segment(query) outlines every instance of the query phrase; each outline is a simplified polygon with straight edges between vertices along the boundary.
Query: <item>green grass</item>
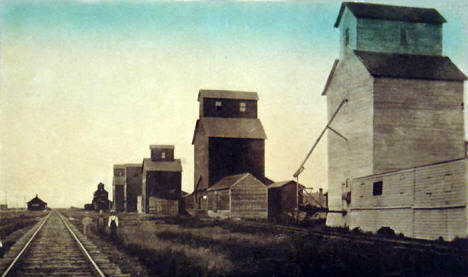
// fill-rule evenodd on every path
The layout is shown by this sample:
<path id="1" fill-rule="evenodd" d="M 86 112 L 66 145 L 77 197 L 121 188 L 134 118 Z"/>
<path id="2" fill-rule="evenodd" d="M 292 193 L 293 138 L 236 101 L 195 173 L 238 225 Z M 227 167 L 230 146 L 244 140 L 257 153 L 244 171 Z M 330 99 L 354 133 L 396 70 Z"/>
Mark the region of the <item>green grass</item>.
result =
<path id="1" fill-rule="evenodd" d="M 44 216 L 47 214 L 43 212 L 18 211 L 7 210 L 9 211 L 0 211 L 0 237 L 3 242 L 5 250 L 8 250 L 22 234 L 17 234 L 14 232 L 18 231 L 24 233 Z M 12 236 L 13 232 L 17 235 Z"/>
<path id="2" fill-rule="evenodd" d="M 468 270 L 468 257 L 466 253 L 461 255 L 443 255 L 432 250 L 404 249 L 395 248 L 393 244 L 380 242 L 369 244 L 362 244 L 357 242 L 325 239 L 311 235 L 283 234 L 279 231 L 267 226 L 258 228 L 229 221 L 209 222 L 191 218 L 185 219 L 180 218 L 149 220 L 124 214 L 121 218 L 120 239 L 116 242 L 123 251 L 139 257 L 140 261 L 150 269 L 151 275 L 160 276 L 325 276 L 464 276 Z M 461 247 L 466 246 L 466 240 L 458 240 L 454 243 Z"/>
<path id="3" fill-rule="evenodd" d="M 0 214 L 0 238 L 4 238 L 15 231 L 24 228 L 33 224 L 40 220 L 40 218 L 46 215 L 46 213 L 40 212 L 36 212 L 22 211 L 18 212 L 12 211 L 2 211 Z"/>

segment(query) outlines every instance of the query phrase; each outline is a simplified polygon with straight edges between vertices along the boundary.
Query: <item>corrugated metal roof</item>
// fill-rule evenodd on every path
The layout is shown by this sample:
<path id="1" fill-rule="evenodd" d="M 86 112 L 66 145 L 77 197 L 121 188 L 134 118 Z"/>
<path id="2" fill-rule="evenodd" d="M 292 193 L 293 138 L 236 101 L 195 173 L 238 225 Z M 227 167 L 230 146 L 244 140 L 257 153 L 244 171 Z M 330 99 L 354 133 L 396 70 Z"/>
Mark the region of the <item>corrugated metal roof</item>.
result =
<path id="1" fill-rule="evenodd" d="M 181 162 L 178 158 L 173 161 L 153 161 L 149 158 L 145 158 L 143 161 L 143 170 L 150 171 L 163 171 L 176 172 L 180 172 L 182 171 L 182 167 Z"/>
<path id="2" fill-rule="evenodd" d="M 193 138 L 192 143 L 193 145 L 195 137 L 198 132 L 202 132 L 208 137 L 231 138 L 261 139 L 266 139 L 267 137 L 260 120 L 255 118 L 224 118 L 208 117 L 197 120 Z"/>
<path id="3" fill-rule="evenodd" d="M 457 68 L 448 57 L 438 56 L 401 54 L 383 53 L 363 51 L 354 50 L 354 52 L 372 76 L 377 77 L 399 78 L 420 79 L 435 80 L 458 81 L 466 80 L 466 76 Z"/>
<path id="4" fill-rule="evenodd" d="M 246 178 L 246 177 L 250 175 L 255 178 L 254 176 L 249 173 L 244 173 L 235 175 L 228 176 L 223 178 L 213 185 L 207 189 L 207 191 L 218 190 L 230 188 L 230 187 Z"/>
<path id="5" fill-rule="evenodd" d="M 446 22 L 445 18 L 435 9 L 431 8 L 422 8 L 398 6 L 365 3 L 343 2 L 336 20 L 334 27 L 338 27 L 346 6 L 357 18 L 362 18 L 379 19 L 397 21 L 415 22 L 424 23 L 433 23 L 440 24 Z"/>
<path id="6" fill-rule="evenodd" d="M 199 102 L 201 98 L 222 98 L 233 99 L 252 100 L 258 100 L 258 94 L 255 92 L 242 91 L 222 90 L 209 90 L 201 89 L 203 90 L 199 90 L 198 100 Z"/>

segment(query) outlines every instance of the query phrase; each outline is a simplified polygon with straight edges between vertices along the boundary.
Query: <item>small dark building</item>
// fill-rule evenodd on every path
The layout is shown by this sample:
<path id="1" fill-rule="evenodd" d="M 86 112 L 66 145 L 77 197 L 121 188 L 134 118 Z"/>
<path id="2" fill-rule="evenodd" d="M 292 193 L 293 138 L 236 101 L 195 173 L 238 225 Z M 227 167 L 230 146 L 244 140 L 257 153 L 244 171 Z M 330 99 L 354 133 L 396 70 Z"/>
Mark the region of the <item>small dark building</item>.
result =
<path id="1" fill-rule="evenodd" d="M 112 185 L 113 193 L 113 209 L 117 211 L 118 212 L 123 212 L 125 209 L 125 197 L 126 169 L 125 165 L 121 164 L 117 164 L 113 166 L 113 187 Z"/>
<path id="2" fill-rule="evenodd" d="M 207 190 L 208 216 L 212 217 L 225 218 L 260 219 L 267 219 L 268 215 L 268 191 L 266 186 L 259 180 L 249 173 L 239 174 L 225 177 L 209 188 Z"/>
<path id="3" fill-rule="evenodd" d="M 94 191 L 92 204 L 95 211 L 97 211 L 101 210 L 105 211 L 109 210 L 110 206 L 110 202 L 108 199 L 108 192 L 104 189 L 104 185 L 103 183 L 99 183 L 97 187 L 98 188 L 95 192 Z"/>
<path id="4" fill-rule="evenodd" d="M 94 209 L 93 204 L 89 203 L 84 205 L 84 210 L 91 211 L 95 210 Z"/>
<path id="5" fill-rule="evenodd" d="M 276 222 L 285 222 L 293 218 L 297 210 L 298 204 L 302 206 L 303 200 L 303 186 L 299 184 L 299 193 L 297 193 L 297 182 L 291 180 L 287 181 L 284 181 L 273 183 L 268 186 L 268 200 L 269 220 Z"/>
<path id="6" fill-rule="evenodd" d="M 28 210 L 33 211 L 38 211 L 45 210 L 47 207 L 47 203 L 40 199 L 36 193 L 36 197 L 31 200 L 28 203 L 27 201 Z"/>
<path id="7" fill-rule="evenodd" d="M 125 188 L 124 201 L 124 207 L 126 212 L 137 212 L 138 197 L 141 197 L 142 177 L 142 164 L 125 164 L 125 183 L 124 190 Z"/>
<path id="8" fill-rule="evenodd" d="M 200 90 L 198 98 L 199 103 L 199 118 L 196 124 L 192 142 L 194 149 L 195 166 L 194 171 L 194 179 L 195 209 L 206 210 L 207 189 L 224 177 L 248 172 L 264 183 L 265 177 L 264 158 L 265 154 L 264 143 L 266 135 L 261 122 L 257 117 L 257 106 L 258 96 L 256 92 L 213 90 Z"/>
<path id="9" fill-rule="evenodd" d="M 146 158 L 143 160 L 142 177 L 142 200 L 145 212 L 154 214 L 160 216 L 175 216 L 179 215 L 179 203 L 181 200 L 181 181 L 182 167 L 180 159 L 174 159 L 174 145 L 150 145 L 151 154 L 151 158 Z"/>

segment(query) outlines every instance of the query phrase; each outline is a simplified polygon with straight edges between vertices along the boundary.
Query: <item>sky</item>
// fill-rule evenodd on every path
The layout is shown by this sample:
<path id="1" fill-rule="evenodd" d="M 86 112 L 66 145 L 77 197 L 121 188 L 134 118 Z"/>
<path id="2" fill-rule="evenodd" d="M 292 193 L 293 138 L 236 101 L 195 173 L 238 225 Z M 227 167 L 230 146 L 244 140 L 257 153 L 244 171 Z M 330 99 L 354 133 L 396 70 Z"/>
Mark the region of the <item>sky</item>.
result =
<path id="1" fill-rule="evenodd" d="M 198 89 L 216 89 L 254 91 L 259 95 L 259 115 L 267 135 L 265 159 L 266 175 L 276 181 L 292 179 L 294 173 L 326 123 L 326 98 L 320 95 L 334 60 L 339 54 L 339 34 L 333 27 L 341 2 L 335 1 L 248 2 L 244 1 L 143 1 L 3 0 L 0 8 L 0 204 L 8 192 L 8 206 L 21 206 L 37 194 L 52 207 L 82 206 L 92 200 L 92 194 L 99 182 L 103 182 L 107 191 L 112 191 L 112 164 L 138 163 L 150 155 L 149 144 L 175 144 L 175 157 L 181 159 L 183 167 L 182 189 L 190 193 L 193 189 L 193 147 L 191 141 L 198 114 Z M 436 8 L 448 21 L 444 26 L 444 52 L 463 72 L 468 73 L 468 19 L 465 13 L 468 3 L 456 0 L 432 1 L 372 1 L 378 3 Z M 326 137 L 318 146 L 305 166 L 300 181 L 309 187 L 327 189 Z"/>

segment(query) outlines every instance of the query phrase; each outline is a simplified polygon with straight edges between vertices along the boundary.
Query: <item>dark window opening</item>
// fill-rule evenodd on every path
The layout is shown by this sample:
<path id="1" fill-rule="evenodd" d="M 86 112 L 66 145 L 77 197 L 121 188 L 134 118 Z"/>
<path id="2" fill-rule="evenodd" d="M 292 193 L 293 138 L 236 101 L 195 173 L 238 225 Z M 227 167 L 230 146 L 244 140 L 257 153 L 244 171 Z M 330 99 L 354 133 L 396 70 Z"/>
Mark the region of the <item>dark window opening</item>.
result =
<path id="1" fill-rule="evenodd" d="M 349 29 L 346 29 L 345 32 L 345 46 L 348 46 L 349 44 Z"/>
<path id="2" fill-rule="evenodd" d="M 381 181 L 377 181 L 379 182 L 374 182 L 373 185 L 373 195 L 382 195 L 383 189 L 383 182 Z"/>

